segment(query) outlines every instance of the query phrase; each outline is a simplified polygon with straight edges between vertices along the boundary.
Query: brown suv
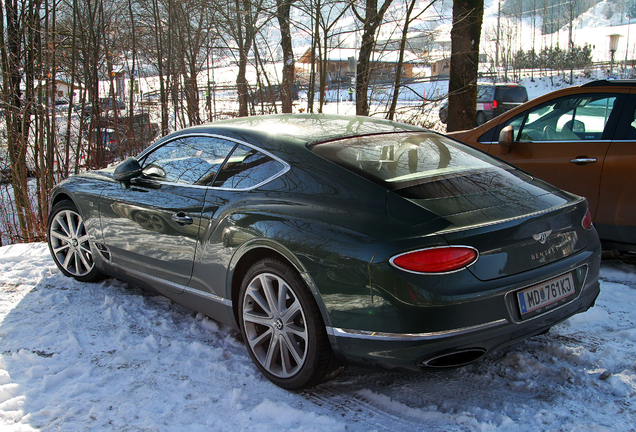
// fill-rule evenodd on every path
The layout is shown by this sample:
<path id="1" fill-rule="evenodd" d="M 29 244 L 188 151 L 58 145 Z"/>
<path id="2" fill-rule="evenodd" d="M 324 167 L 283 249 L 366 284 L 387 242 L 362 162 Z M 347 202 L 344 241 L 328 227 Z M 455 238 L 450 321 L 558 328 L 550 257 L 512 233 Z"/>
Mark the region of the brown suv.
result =
<path id="1" fill-rule="evenodd" d="M 511 110 L 472 130 L 448 134 L 472 146 L 499 157 L 556 186 L 587 198 L 590 211 L 605 249 L 615 249 L 625 251 L 636 251 L 636 80 L 601 80 L 556 91 L 534 99 Z"/>

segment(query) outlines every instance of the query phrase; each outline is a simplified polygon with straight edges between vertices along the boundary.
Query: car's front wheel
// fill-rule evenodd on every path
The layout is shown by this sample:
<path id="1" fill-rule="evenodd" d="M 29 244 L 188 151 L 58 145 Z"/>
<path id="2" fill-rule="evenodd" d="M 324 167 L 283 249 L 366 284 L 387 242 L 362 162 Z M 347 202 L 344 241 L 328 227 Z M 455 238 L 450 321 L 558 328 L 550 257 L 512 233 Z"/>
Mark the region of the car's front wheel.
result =
<path id="1" fill-rule="evenodd" d="M 83 220 L 74 203 L 68 200 L 57 202 L 53 207 L 48 219 L 47 230 L 48 245 L 53 258 L 60 271 L 67 276 L 85 282 L 98 280 L 104 276 L 95 266 L 88 236 Z"/>
<path id="2" fill-rule="evenodd" d="M 331 349 L 320 312 L 315 301 L 298 272 L 286 263 L 275 259 L 263 259 L 252 266 L 245 275 L 240 292 L 239 314 L 242 333 L 251 357 L 258 368 L 272 383 L 289 390 L 298 390 L 316 385 L 337 368 L 335 358 Z"/>

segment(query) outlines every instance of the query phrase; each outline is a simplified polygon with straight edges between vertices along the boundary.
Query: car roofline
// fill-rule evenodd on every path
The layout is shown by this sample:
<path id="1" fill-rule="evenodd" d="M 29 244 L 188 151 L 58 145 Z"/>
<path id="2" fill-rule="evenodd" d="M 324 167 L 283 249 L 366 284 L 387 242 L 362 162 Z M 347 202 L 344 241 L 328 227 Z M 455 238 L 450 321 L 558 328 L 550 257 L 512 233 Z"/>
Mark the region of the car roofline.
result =
<path id="1" fill-rule="evenodd" d="M 599 80 L 591 81 L 587 83 L 581 85 L 580 87 L 601 87 L 605 86 L 612 87 L 636 87 L 636 80 L 620 79 L 621 80 L 615 79 L 607 79 L 603 80 Z"/>

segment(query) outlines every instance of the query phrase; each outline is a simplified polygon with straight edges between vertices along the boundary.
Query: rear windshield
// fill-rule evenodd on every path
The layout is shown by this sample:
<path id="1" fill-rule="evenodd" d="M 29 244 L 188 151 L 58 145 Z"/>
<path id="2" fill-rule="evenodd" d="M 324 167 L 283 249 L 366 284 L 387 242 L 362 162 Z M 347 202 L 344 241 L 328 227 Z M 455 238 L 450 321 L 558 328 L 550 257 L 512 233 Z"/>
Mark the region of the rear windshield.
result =
<path id="1" fill-rule="evenodd" d="M 494 100 L 495 92 L 495 87 L 493 86 L 482 86 L 478 85 L 477 88 L 477 102 L 491 102 Z"/>
<path id="2" fill-rule="evenodd" d="M 424 198 L 448 196 L 442 189 L 455 189 L 452 185 L 464 184 L 469 177 L 471 182 L 476 182 L 487 185 L 486 190 L 493 186 L 487 184 L 496 178 L 498 183 L 508 176 L 503 173 L 512 168 L 476 150 L 445 137 L 431 132 L 401 133 L 350 138 L 314 145 L 310 149 L 317 154 L 343 167 L 408 198 Z"/>
<path id="3" fill-rule="evenodd" d="M 520 103 L 525 102 L 528 100 L 526 88 L 521 86 L 511 86 L 509 87 L 497 87 L 497 91 L 496 98 L 499 102 L 507 102 Z"/>

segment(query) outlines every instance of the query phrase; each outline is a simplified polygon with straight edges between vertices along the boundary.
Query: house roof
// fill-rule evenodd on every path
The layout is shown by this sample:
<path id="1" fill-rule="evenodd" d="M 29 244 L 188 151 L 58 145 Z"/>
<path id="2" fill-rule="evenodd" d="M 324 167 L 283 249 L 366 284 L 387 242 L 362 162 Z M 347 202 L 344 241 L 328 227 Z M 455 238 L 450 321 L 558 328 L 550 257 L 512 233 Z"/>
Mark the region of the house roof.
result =
<path id="1" fill-rule="evenodd" d="M 71 81 L 66 79 L 62 77 L 58 78 L 56 78 L 55 81 L 56 85 L 62 85 L 70 87 L 71 83 Z M 41 80 L 38 86 L 43 86 L 50 85 L 50 81 L 48 80 Z M 83 89 L 84 87 L 83 85 L 79 83 L 75 83 L 74 86 L 75 89 Z"/>
<path id="2" fill-rule="evenodd" d="M 331 49 L 327 53 L 327 61 L 341 61 L 346 62 L 350 56 L 357 60 L 357 56 L 358 50 L 350 48 Z M 372 54 L 371 61 L 386 63 L 397 63 L 399 59 L 399 51 L 386 51 L 380 52 L 374 51 Z M 409 51 L 405 51 L 403 63 L 419 63 L 423 62 L 418 56 Z M 311 48 L 308 48 L 298 61 L 300 63 L 311 63 Z"/>

